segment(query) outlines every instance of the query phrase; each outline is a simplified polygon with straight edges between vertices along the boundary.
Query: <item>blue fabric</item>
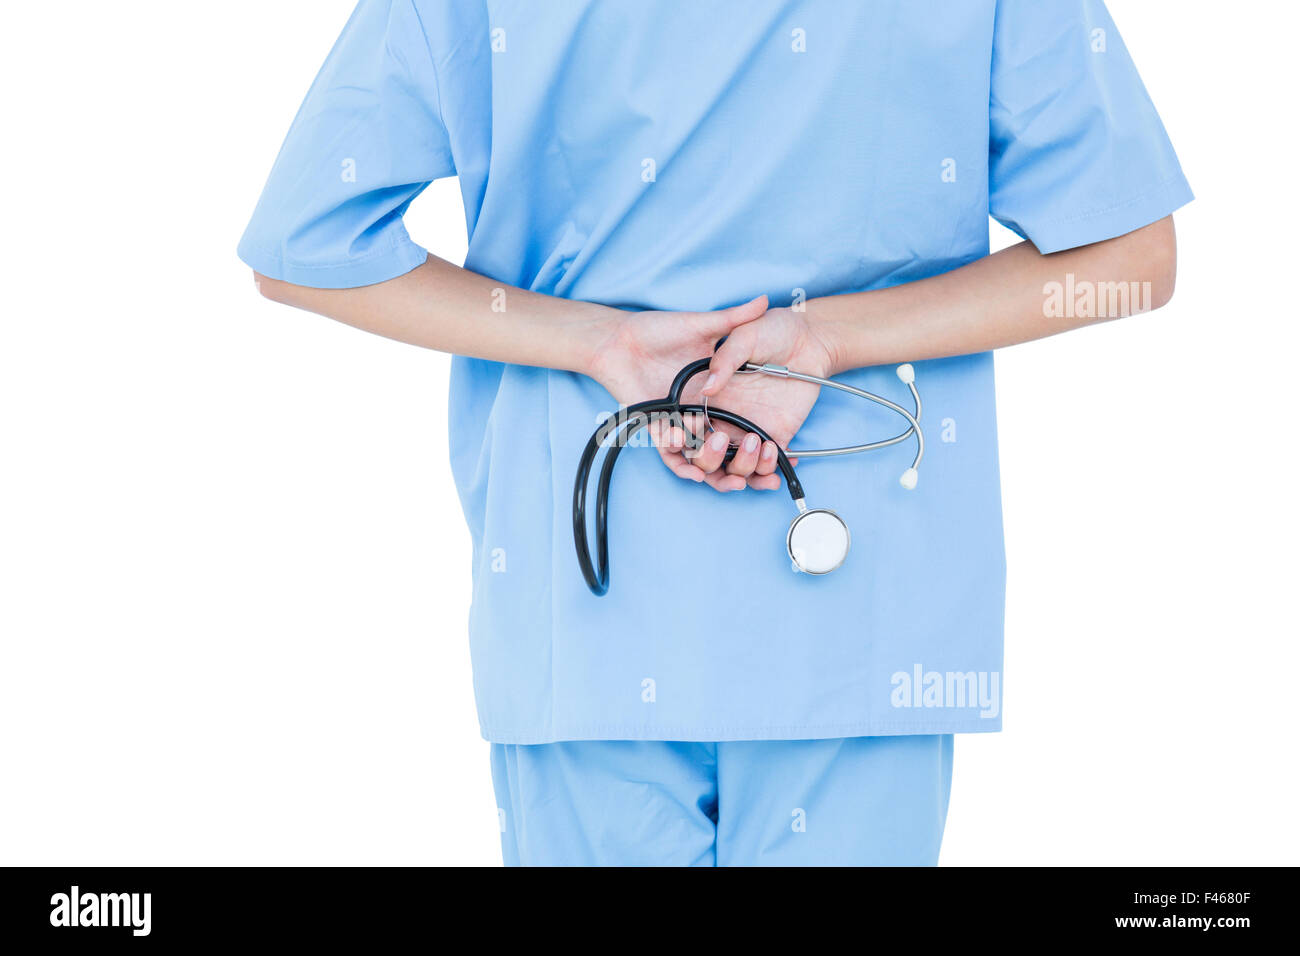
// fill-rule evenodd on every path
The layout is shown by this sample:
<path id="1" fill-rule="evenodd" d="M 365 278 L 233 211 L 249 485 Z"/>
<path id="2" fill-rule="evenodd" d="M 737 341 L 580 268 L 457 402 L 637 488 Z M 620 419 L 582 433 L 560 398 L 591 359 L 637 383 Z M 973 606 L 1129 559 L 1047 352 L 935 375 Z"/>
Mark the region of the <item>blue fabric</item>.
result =
<path id="1" fill-rule="evenodd" d="M 681 742 L 637 741 L 589 741 L 536 745 L 492 745 L 491 759 L 505 865 L 838 866 L 931 866 L 937 863 L 946 817 L 952 773 L 953 739 L 949 734 L 789 741 Z"/>
<path id="2" fill-rule="evenodd" d="M 1161 218 L 1192 197 L 1175 156 L 1113 23 L 1100 0 L 971 0 L 967 2 L 742 0 L 702 4 L 568 0 L 538 3 L 364 0 L 306 98 L 239 249 L 246 262 L 269 276 L 314 286 L 355 286 L 401 275 L 424 256 L 403 231 L 400 214 L 431 178 L 458 175 L 470 230 L 467 268 L 518 287 L 630 309 L 712 309 L 768 294 L 773 302 L 892 286 L 950 270 L 987 254 L 990 213 L 1048 252 L 1113 237 Z M 613 589 L 601 600 L 584 588 L 569 527 L 572 481 L 583 442 L 614 399 L 583 375 L 456 358 L 449 419 L 452 467 L 474 543 L 471 642 L 482 732 L 502 744 L 609 738 L 711 741 L 987 731 L 1000 729 L 1004 574 L 992 355 L 917 363 L 929 449 L 916 491 L 899 488 L 907 446 L 847 459 L 806 461 L 799 467 L 810 506 L 835 508 L 851 526 L 854 548 L 842 569 L 821 579 L 792 573 L 783 545 L 792 507 L 783 493 L 720 494 L 669 475 L 648 448 L 623 453 L 610 504 Z M 894 434 L 890 414 L 834 392 L 820 398 L 797 441 L 816 448 Z M 891 367 L 848 371 L 844 381 L 906 401 Z M 725 626 L 699 626 L 705 596 L 723 597 L 732 611 Z"/>

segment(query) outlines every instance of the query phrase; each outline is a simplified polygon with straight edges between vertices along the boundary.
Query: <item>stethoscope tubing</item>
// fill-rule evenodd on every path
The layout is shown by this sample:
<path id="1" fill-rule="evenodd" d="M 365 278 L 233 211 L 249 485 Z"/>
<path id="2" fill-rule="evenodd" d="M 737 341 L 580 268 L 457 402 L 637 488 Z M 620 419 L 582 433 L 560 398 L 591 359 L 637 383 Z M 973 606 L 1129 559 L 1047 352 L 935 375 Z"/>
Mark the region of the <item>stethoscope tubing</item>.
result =
<path id="1" fill-rule="evenodd" d="M 688 432 L 688 440 L 699 444 L 700 438 L 684 426 L 685 415 L 702 415 L 707 423 L 714 418 L 750 433 L 777 446 L 777 467 L 784 479 L 788 492 L 802 514 L 807 511 L 803 490 L 790 458 L 817 458 L 853 454 L 891 446 L 916 436 L 917 450 L 905 487 L 915 487 L 916 470 L 924 455 L 924 439 L 919 420 L 922 413 L 921 400 L 909 366 L 900 367 L 899 376 L 906 382 L 915 403 L 914 413 L 879 395 L 840 382 L 790 370 L 782 366 L 745 363 L 737 374 L 769 374 L 840 390 L 887 408 L 905 418 L 910 428 L 895 437 L 875 442 L 827 449 L 785 450 L 759 425 L 733 412 L 704 404 L 682 404 L 681 397 L 688 382 L 711 365 L 711 358 L 702 358 L 687 365 L 676 375 L 665 398 L 638 403 L 607 416 L 585 445 L 574 482 L 572 517 L 575 543 L 579 564 L 589 589 L 598 596 L 605 594 L 609 588 L 608 504 L 614 466 L 620 453 L 635 433 L 662 415 Z M 600 469 L 595 504 L 596 559 L 592 561 L 587 532 L 587 493 L 591 470 L 597 454 L 607 443 L 610 447 Z M 736 453 L 731 447 L 723 460 L 730 461 Z"/>
<path id="2" fill-rule="evenodd" d="M 711 359 L 705 358 L 692 363 L 677 374 L 667 397 L 635 404 L 608 416 L 588 441 L 581 457 L 574 485 L 572 516 L 576 550 L 583 576 L 592 592 L 599 596 L 607 593 L 609 580 L 608 535 L 608 503 L 613 471 L 618 456 L 634 434 L 651 423 L 657 414 L 679 420 L 687 415 L 705 414 L 759 436 L 760 440 L 773 442 L 777 449 L 777 468 L 781 472 L 791 498 L 798 503 L 804 498 L 803 489 L 788 455 L 761 426 L 733 412 L 696 404 L 682 404 L 679 399 L 688 381 L 709 367 Z M 591 470 L 600 448 L 606 444 L 610 446 L 600 469 L 595 505 L 596 562 L 592 562 L 587 534 L 586 499 Z M 608 427 L 618 421 L 616 429 Z"/>
<path id="3" fill-rule="evenodd" d="M 891 410 L 905 419 L 909 424 L 909 429 L 892 438 L 864 444 L 825 449 L 804 450 L 792 449 L 787 453 L 795 459 L 827 457 L 854 454 L 891 446 L 903 442 L 915 434 L 918 447 L 911 468 L 918 468 L 924 456 L 924 436 L 919 423 L 922 413 L 922 402 L 914 382 L 907 383 L 915 404 L 915 412 L 910 412 L 903 407 L 883 397 L 856 387 L 837 381 L 788 370 L 782 373 L 770 371 L 759 365 L 754 372 L 765 372 L 843 391 Z"/>

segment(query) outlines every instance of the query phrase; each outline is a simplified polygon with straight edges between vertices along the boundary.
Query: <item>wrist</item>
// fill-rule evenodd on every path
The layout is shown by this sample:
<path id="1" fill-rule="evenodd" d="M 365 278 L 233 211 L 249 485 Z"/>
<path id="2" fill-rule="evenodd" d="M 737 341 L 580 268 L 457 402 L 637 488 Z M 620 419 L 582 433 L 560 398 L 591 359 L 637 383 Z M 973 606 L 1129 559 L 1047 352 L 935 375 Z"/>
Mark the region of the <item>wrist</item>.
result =
<path id="1" fill-rule="evenodd" d="M 574 302 L 577 309 L 574 346 L 571 351 L 573 358 L 572 366 L 568 370 L 601 380 L 601 371 L 614 347 L 622 320 L 625 314 L 622 310 L 589 302 Z"/>
<path id="2" fill-rule="evenodd" d="M 828 365 L 826 378 L 856 367 L 851 357 L 850 331 L 846 326 L 843 309 L 834 301 L 837 297 L 807 299 L 804 318 L 810 330 L 826 352 Z"/>
<path id="3" fill-rule="evenodd" d="M 882 289 L 837 295 L 807 300 L 808 322 L 825 344 L 830 357 L 833 374 L 895 361 L 909 361 L 915 351 L 899 339 L 900 332 L 911 324 L 902 314 L 907 305 L 896 297 L 895 291 L 901 286 Z"/>

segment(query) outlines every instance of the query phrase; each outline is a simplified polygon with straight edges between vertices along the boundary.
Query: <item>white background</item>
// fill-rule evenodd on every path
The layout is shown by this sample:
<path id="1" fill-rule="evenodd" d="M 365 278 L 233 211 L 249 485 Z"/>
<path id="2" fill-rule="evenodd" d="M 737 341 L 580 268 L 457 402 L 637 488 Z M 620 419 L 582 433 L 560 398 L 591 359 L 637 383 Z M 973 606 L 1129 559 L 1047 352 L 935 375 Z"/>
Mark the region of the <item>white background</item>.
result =
<path id="1" fill-rule="evenodd" d="M 446 464 L 447 359 L 261 301 L 233 249 L 300 100 L 351 9 L 351 0 L 247 0 L 216 5 L 166 2 L 9 4 L 0 52 L 4 96 L 0 536 L 0 862 L 36 864 L 499 863 L 495 805 L 472 699 L 466 632 L 469 544 Z M 1295 4 L 1112 0 L 1110 6 L 1173 138 L 1199 200 L 1177 215 L 1181 261 L 1178 295 L 1163 312 L 1003 352 L 997 363 L 1009 576 L 1004 734 L 960 738 L 943 864 L 1243 864 L 1300 862 L 1295 814 L 1297 653 L 1295 532 L 1296 215 L 1293 125 Z M 431 187 L 407 218 L 415 239 L 457 262 L 466 248 L 458 190 L 451 180 Z"/>

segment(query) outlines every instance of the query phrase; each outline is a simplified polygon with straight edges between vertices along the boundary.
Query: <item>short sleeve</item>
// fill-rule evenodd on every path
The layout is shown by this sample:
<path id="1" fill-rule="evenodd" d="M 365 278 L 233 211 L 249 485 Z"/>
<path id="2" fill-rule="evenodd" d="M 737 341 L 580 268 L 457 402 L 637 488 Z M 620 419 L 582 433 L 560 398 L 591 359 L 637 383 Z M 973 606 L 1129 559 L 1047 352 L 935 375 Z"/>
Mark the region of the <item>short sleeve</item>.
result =
<path id="1" fill-rule="evenodd" d="M 291 127 L 238 249 L 239 257 L 261 274 L 297 284 L 321 288 L 343 288 L 377 283 L 406 273 L 426 261 L 426 252 L 409 238 L 401 219 L 411 202 L 434 179 L 455 175 L 452 151 L 439 108 L 437 78 L 425 33 L 411 0 L 361 0 L 309 91 Z"/>
<path id="2" fill-rule="evenodd" d="M 1167 134 L 1102 0 L 998 0 L 994 33 L 990 104 L 990 211 L 993 217 L 1048 253 L 1113 238 L 1161 219 L 1193 198 Z"/>

